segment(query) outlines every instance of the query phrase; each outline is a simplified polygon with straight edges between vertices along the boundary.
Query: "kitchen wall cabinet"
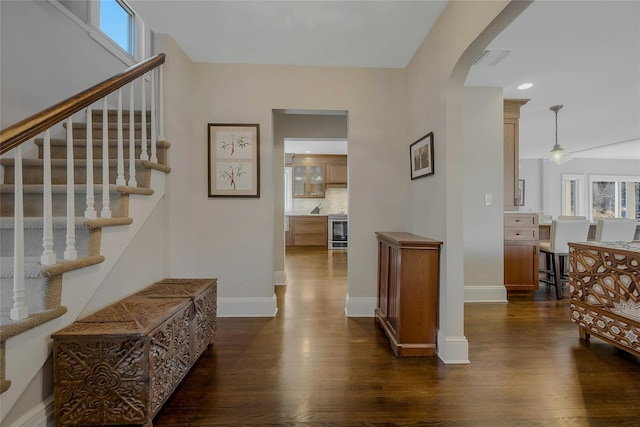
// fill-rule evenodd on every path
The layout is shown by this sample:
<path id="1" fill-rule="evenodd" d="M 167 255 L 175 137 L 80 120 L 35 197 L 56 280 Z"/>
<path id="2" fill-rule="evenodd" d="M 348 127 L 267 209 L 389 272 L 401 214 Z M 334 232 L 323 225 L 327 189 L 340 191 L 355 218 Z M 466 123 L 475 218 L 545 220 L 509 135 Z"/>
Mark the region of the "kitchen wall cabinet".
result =
<path id="1" fill-rule="evenodd" d="M 504 211 L 516 211 L 520 208 L 518 202 L 519 196 L 519 128 L 520 108 L 530 100 L 527 99 L 505 99 L 504 102 L 504 199 Z"/>
<path id="2" fill-rule="evenodd" d="M 295 198 L 324 198 L 325 194 L 326 188 L 347 188 L 347 155 L 338 155 L 286 154 L 286 166 L 292 167 L 292 196 Z"/>
<path id="3" fill-rule="evenodd" d="M 293 184 L 292 186 L 294 198 L 324 198 L 325 194 L 325 164 L 293 164 Z"/>
<path id="4" fill-rule="evenodd" d="M 527 295 L 538 289 L 539 269 L 539 239 L 538 214 L 505 213 L 504 218 L 504 282 L 508 297 L 520 294 Z"/>
<path id="5" fill-rule="evenodd" d="M 326 177 L 326 182 L 327 186 L 336 187 L 347 187 L 347 165 L 346 156 L 344 156 L 343 163 L 327 164 Z"/>
<path id="6" fill-rule="evenodd" d="M 439 258 L 442 242 L 408 233 L 400 232 L 376 232 L 378 243 L 378 298 L 375 312 L 376 320 L 387 335 L 391 348 L 396 356 L 436 356 L 436 331 L 439 277 Z"/>
<path id="7" fill-rule="evenodd" d="M 290 236 L 289 240 L 290 246 L 328 246 L 328 240 L 327 217 L 323 215 L 295 215 L 289 216 Z"/>

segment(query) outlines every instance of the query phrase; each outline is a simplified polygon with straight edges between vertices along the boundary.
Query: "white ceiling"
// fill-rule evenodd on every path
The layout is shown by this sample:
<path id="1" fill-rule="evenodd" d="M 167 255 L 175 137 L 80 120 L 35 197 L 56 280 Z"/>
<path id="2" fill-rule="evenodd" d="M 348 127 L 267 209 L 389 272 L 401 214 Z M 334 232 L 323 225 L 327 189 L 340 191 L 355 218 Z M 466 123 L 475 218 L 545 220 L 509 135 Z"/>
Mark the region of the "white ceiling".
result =
<path id="1" fill-rule="evenodd" d="M 554 144 L 554 114 L 548 107 L 558 104 L 565 105 L 558 115 L 558 141 L 574 157 L 615 158 L 640 158 L 640 1 L 551 1 L 537 0 L 490 44 L 489 49 L 505 49 L 512 52 L 496 66 L 473 66 L 465 84 L 476 86 L 502 86 L 505 98 L 531 98 L 521 111 L 520 132 L 520 153 L 522 158 L 543 158 Z M 132 7 L 156 33 L 169 33 L 194 62 L 202 62 L 400 68 L 405 67 L 447 3 L 432 0 L 412 1 L 389 0 L 371 1 L 196 1 L 128 0 Z M 515 86 L 526 81 L 534 83 L 534 87 L 526 91 L 518 91 Z M 595 152 L 582 151 L 589 148 L 607 146 Z"/>
<path id="2" fill-rule="evenodd" d="M 328 139 L 290 139 L 286 138 L 284 142 L 285 148 L 285 153 L 295 153 L 300 154 L 304 153 L 311 154 L 348 154 L 348 143 L 346 140 Z"/>

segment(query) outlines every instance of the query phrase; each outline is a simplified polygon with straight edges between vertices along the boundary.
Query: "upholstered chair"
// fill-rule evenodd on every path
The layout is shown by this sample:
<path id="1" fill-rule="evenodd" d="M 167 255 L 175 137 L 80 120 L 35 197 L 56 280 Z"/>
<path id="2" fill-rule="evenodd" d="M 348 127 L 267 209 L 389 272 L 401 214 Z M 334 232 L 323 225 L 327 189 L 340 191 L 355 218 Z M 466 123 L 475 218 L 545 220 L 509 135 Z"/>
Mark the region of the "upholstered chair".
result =
<path id="1" fill-rule="evenodd" d="M 620 218 L 607 218 L 605 219 L 601 218 L 596 222 L 595 240 L 599 242 L 615 242 L 619 241 L 628 242 L 634 240 L 635 235 L 638 222 L 632 219 Z"/>

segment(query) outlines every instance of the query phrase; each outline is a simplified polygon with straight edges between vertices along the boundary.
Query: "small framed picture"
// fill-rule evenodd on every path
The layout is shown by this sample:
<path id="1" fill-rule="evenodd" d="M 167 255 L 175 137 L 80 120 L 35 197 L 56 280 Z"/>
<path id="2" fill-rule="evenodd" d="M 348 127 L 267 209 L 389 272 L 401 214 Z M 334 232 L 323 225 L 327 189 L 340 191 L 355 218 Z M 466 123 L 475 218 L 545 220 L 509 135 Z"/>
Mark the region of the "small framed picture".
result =
<path id="1" fill-rule="evenodd" d="M 523 179 L 519 179 L 518 188 L 518 206 L 524 206 L 525 202 L 525 180 Z"/>
<path id="2" fill-rule="evenodd" d="M 411 180 L 434 174 L 434 147 L 433 143 L 434 139 L 433 132 L 430 132 L 410 145 L 411 178 Z"/>
<path id="3" fill-rule="evenodd" d="M 259 175 L 260 171 L 259 152 L 259 124 L 229 124 L 209 123 L 208 128 L 208 197 L 231 197 L 260 198 Z"/>

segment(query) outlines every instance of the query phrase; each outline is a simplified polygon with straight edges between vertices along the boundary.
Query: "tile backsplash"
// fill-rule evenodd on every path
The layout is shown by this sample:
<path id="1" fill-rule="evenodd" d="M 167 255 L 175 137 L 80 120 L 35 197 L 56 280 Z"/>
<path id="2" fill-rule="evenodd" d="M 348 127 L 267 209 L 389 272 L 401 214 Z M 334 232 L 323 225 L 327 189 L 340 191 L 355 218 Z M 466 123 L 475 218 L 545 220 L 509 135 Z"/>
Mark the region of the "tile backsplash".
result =
<path id="1" fill-rule="evenodd" d="M 344 210 L 344 213 L 348 213 L 348 188 L 328 188 L 325 192 L 325 198 L 313 198 L 309 199 L 295 198 L 293 200 L 293 214 L 305 215 L 310 213 L 314 208 L 321 204 L 320 214 L 338 213 Z"/>

